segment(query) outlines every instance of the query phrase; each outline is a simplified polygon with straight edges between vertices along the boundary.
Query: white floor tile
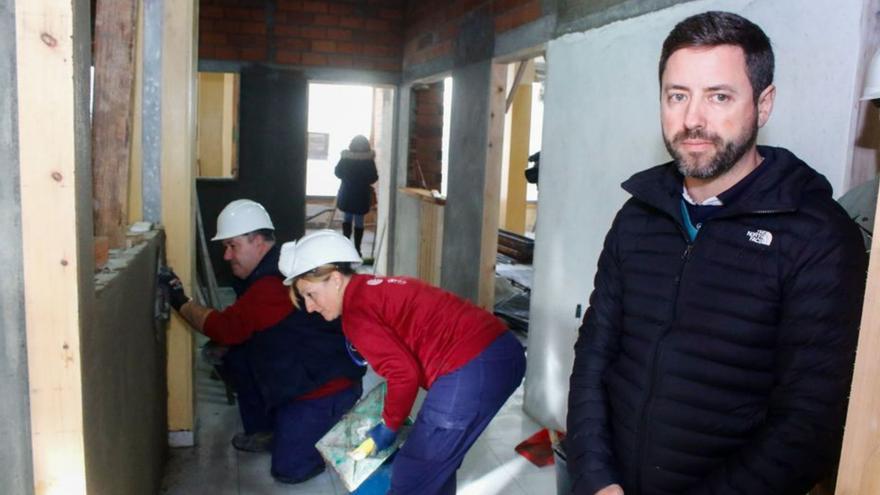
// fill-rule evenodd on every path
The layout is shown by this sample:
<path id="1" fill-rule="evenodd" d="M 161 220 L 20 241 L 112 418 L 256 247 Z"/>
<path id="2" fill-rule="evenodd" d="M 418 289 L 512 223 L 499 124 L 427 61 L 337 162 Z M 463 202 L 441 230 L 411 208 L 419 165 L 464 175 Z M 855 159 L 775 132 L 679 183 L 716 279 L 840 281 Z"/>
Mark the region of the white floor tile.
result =
<path id="1" fill-rule="evenodd" d="M 269 473 L 271 458 L 268 453 L 255 454 L 235 451 L 230 444 L 231 437 L 241 429 L 237 407 L 227 404 L 224 390 L 221 383 L 207 378 L 210 368 L 200 363 L 197 370 L 198 402 L 197 447 L 172 450 L 163 483 L 162 495 L 243 495 L 247 494 L 322 495 L 344 495 L 348 493 L 338 479 L 328 471 L 305 483 L 294 485 L 286 485 L 274 481 Z M 556 494 L 554 466 L 538 468 L 514 451 L 516 445 L 539 430 L 540 426 L 522 412 L 522 386 L 507 402 L 466 456 L 458 473 L 458 495 L 552 495 Z M 378 381 L 372 371 L 364 381 L 367 390 Z"/>

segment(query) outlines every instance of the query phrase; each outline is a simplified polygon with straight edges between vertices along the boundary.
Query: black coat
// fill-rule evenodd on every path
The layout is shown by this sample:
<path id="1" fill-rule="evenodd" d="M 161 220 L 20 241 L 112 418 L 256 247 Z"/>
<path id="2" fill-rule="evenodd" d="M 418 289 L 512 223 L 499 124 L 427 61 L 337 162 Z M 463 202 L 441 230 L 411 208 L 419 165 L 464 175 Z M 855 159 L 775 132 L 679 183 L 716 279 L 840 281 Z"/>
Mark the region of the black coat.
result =
<path id="1" fill-rule="evenodd" d="M 768 169 L 736 201 L 705 222 L 694 242 L 689 244 L 680 215 L 682 179 L 671 162 L 634 175 L 622 186 L 633 195 L 619 212 L 605 240 L 590 302 L 577 343 L 569 397 L 567 451 L 575 494 L 591 494 L 610 483 L 620 483 L 627 495 L 700 494 L 801 495 L 832 469 L 838 452 L 851 378 L 867 265 L 858 229 L 833 200 L 827 180 L 783 148 L 758 147 Z"/>
<path id="2" fill-rule="evenodd" d="M 236 346 L 229 352 L 244 352 L 267 408 L 271 409 L 294 398 L 312 391 L 334 379 L 345 377 L 359 383 L 366 369 L 355 364 L 349 355 L 339 319 L 327 323 L 318 313 L 309 313 L 303 310 L 295 310 L 278 323 L 264 330 L 256 332 L 245 342 Z M 257 279 L 268 276 L 283 277 L 278 269 L 280 249 L 277 244 L 264 257 L 246 280 L 236 280 L 233 288 L 240 297 Z"/>
<path id="3" fill-rule="evenodd" d="M 337 207 L 344 212 L 355 214 L 365 214 L 369 212 L 371 205 L 372 184 L 378 180 L 376 165 L 372 157 L 363 159 L 348 157 L 344 154 L 335 168 L 335 175 L 342 180 L 337 196 Z M 356 156 L 362 153 L 351 153 Z"/>

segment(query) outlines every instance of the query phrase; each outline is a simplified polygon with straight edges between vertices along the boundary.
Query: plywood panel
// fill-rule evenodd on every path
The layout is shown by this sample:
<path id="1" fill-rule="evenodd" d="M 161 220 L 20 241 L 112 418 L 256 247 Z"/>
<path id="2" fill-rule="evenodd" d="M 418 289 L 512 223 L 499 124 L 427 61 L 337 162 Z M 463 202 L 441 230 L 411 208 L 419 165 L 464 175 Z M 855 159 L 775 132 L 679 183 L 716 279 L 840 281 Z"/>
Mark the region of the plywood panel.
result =
<path id="1" fill-rule="evenodd" d="M 880 380 L 877 379 L 880 373 L 880 292 L 880 239 L 875 235 L 872 244 L 872 256 L 870 260 L 851 396 L 849 406 L 836 490 L 837 495 L 880 493 Z M 880 224 L 877 220 L 880 216 L 875 216 L 874 233 Z"/>
<path id="2" fill-rule="evenodd" d="M 93 172 L 95 215 L 95 234 L 109 238 L 111 248 L 122 247 L 127 221 L 129 170 L 131 147 L 135 51 L 138 4 L 138 0 L 100 0 L 96 2 L 94 56 L 93 135 Z"/>
<path id="3" fill-rule="evenodd" d="M 77 115 L 78 90 L 85 81 L 77 67 L 82 67 L 74 41 L 88 37 L 87 25 L 77 23 L 75 2 L 59 2 L 52 0 L 18 0 L 15 5 L 17 56 L 20 169 L 26 323 L 35 493 L 40 494 L 84 494 L 86 489 L 83 434 L 80 344 L 80 322 L 84 296 L 81 271 L 91 277 L 88 255 L 81 252 L 78 240 L 77 196 L 79 190 L 89 190 L 77 168 L 88 168 L 77 148 L 87 145 L 88 134 L 81 115 Z M 88 207 L 85 225 L 91 226 L 91 211 Z"/>

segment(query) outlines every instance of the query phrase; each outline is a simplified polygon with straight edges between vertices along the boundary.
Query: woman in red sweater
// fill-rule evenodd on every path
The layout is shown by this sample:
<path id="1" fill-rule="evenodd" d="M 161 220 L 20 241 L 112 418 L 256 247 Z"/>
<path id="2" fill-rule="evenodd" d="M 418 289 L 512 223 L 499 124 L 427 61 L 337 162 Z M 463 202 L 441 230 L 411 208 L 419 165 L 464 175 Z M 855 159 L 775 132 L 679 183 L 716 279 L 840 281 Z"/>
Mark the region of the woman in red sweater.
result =
<path id="1" fill-rule="evenodd" d="M 398 430 L 410 412 L 420 387 L 429 390 L 409 437 L 393 462 L 390 494 L 455 494 L 455 473 L 467 451 L 521 381 L 525 370 L 524 349 L 502 322 L 486 311 L 454 295 L 410 277 L 377 277 L 355 273 L 353 267 L 362 262 L 350 240 L 332 231 L 320 231 L 283 245 L 278 268 L 285 277 L 284 284 L 291 286 L 291 297 L 310 312 L 318 312 L 328 321 L 341 317 L 344 334 L 376 372 L 387 380 L 387 392 L 381 422 L 368 432 L 379 451 L 393 444 Z"/>

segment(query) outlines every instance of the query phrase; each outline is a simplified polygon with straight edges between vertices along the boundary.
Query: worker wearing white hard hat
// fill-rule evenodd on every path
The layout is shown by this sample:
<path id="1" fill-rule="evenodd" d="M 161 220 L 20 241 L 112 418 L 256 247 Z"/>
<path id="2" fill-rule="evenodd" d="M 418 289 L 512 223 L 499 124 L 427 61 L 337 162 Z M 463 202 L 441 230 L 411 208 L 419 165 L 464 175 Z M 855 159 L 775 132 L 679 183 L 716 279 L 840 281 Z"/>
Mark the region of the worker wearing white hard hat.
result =
<path id="1" fill-rule="evenodd" d="M 236 302 L 222 310 L 205 307 L 187 298 L 179 279 L 171 272 L 160 276 L 160 281 L 168 290 L 172 305 L 191 326 L 211 338 L 212 353 L 223 357 L 217 365 L 222 377 L 234 385 L 244 432 L 235 435 L 231 442 L 236 449 L 249 452 L 272 451 L 271 475 L 279 482 L 300 483 L 324 471 L 324 462 L 314 445 L 359 398 L 364 367 L 351 360 L 339 324 L 295 309 L 278 270 L 279 248 L 276 244 L 272 220 L 263 206 L 253 200 L 239 199 L 228 204 L 218 216 L 216 234 L 211 240 L 223 243 L 225 261 L 229 263 L 235 278 Z"/>
<path id="2" fill-rule="evenodd" d="M 490 313 L 452 294 L 410 277 L 381 277 L 356 274 L 353 269 L 362 261 L 351 241 L 334 231 L 319 231 L 282 246 L 279 267 L 294 303 L 331 321 L 341 318 L 344 334 L 376 372 L 387 380 L 387 391 L 381 421 L 372 428 L 355 454 L 366 454 L 393 446 L 399 429 L 410 412 L 419 388 L 427 389 L 428 393 L 407 440 L 393 461 L 390 494 L 455 494 L 455 473 L 467 451 L 522 380 L 525 364 L 523 348 L 502 322 Z"/>

